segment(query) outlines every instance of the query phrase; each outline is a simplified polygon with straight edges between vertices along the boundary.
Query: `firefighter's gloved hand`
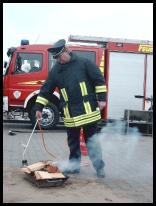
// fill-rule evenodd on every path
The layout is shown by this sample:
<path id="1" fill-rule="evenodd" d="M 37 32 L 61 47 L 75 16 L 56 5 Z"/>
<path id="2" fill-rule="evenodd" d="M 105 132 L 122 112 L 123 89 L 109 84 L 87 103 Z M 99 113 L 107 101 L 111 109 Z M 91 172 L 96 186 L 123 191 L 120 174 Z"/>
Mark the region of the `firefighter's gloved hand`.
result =
<path id="1" fill-rule="evenodd" d="M 36 118 L 39 122 L 40 124 L 41 122 L 42 116 L 42 112 L 38 111 L 36 111 Z"/>
<path id="2" fill-rule="evenodd" d="M 104 101 L 97 101 L 98 103 L 98 105 L 100 109 L 100 111 L 102 111 L 106 105 L 106 102 Z"/>

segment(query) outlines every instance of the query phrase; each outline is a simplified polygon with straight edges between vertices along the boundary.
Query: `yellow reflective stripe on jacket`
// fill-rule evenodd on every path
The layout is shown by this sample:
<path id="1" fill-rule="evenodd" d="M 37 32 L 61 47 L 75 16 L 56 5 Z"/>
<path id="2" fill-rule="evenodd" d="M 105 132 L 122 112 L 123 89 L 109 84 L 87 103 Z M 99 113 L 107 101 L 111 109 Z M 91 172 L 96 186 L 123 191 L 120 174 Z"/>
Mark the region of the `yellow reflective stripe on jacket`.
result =
<path id="1" fill-rule="evenodd" d="M 85 82 L 80 82 L 80 85 L 82 96 L 88 95 L 87 91 L 86 84 Z"/>
<path id="2" fill-rule="evenodd" d="M 66 127 L 74 127 L 79 126 L 93 122 L 97 121 L 102 118 L 101 117 L 101 116 L 99 111 L 94 111 L 96 112 L 92 112 L 92 114 L 88 115 L 88 114 L 77 116 L 79 117 L 68 118 L 64 118 L 64 123 Z"/>
<path id="3" fill-rule="evenodd" d="M 88 94 L 86 86 L 86 83 L 84 82 L 80 82 L 80 86 L 82 95 L 83 96 L 89 95 Z M 90 104 L 88 101 L 86 102 L 83 101 L 84 107 L 87 114 L 92 112 Z"/>
<path id="4" fill-rule="evenodd" d="M 63 119 L 67 122 L 70 123 L 79 121 L 84 120 L 88 118 L 90 118 L 94 117 L 98 115 L 100 115 L 100 111 L 95 111 L 89 114 L 83 114 L 75 117 L 65 118 Z"/>
<path id="5" fill-rule="evenodd" d="M 107 85 L 102 85 L 104 86 L 95 86 L 95 91 L 96 93 L 105 92 L 107 91 L 106 86 Z"/>
<path id="6" fill-rule="evenodd" d="M 36 102 L 41 103 L 39 104 L 47 105 L 48 104 L 48 100 L 42 97 L 38 96 L 37 97 Z"/>
<path id="7" fill-rule="evenodd" d="M 68 105 L 67 105 L 63 108 L 64 112 L 64 116 L 67 118 L 70 118 L 69 110 L 68 109 Z"/>
<path id="8" fill-rule="evenodd" d="M 72 123 L 68 123 L 64 122 L 64 125 L 67 127 L 76 127 L 84 125 L 90 123 L 98 121 L 100 118 L 101 120 L 101 116 L 97 116 L 97 117 L 92 118 L 85 121 L 83 121 Z"/>
<path id="9" fill-rule="evenodd" d="M 61 92 L 65 101 L 67 102 L 68 101 L 68 97 L 65 89 L 66 88 L 61 89 Z"/>
<path id="10" fill-rule="evenodd" d="M 63 108 L 64 112 L 64 116 L 67 118 L 70 118 L 70 116 L 68 108 L 68 103 L 67 103 L 65 107 Z M 68 102 L 68 98 L 65 88 L 64 88 L 60 90 L 62 91 L 61 92 L 63 97 L 66 103 L 67 102 Z"/>
<path id="11" fill-rule="evenodd" d="M 91 107 L 89 102 L 83 102 L 84 104 L 85 110 L 87 114 L 92 112 Z"/>

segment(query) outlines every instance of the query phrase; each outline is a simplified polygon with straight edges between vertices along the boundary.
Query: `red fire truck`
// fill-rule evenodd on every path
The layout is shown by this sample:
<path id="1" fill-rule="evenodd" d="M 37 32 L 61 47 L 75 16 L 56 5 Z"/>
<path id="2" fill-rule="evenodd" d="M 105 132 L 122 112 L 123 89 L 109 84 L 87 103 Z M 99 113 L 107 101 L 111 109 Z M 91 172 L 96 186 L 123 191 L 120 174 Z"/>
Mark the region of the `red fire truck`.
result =
<path id="1" fill-rule="evenodd" d="M 79 55 L 89 59 L 97 64 L 106 80 L 107 90 L 108 90 L 107 97 L 107 105 L 101 115 L 103 120 L 114 119 L 123 119 L 125 109 L 138 109 L 147 110 L 149 106 L 148 96 L 152 98 L 153 92 L 153 42 L 147 41 L 134 40 L 84 36 L 80 36 L 70 35 L 68 41 L 68 46 L 71 51 Z M 21 46 L 9 48 L 7 53 L 9 60 L 5 67 L 6 71 L 3 77 L 3 112 L 10 116 L 14 117 L 21 114 L 25 116 L 26 113 L 34 126 L 35 120 L 36 122 L 34 107 L 35 101 L 41 87 L 55 63 L 55 61 L 47 50 L 52 45 L 30 45 L 27 40 L 21 41 Z M 59 103 L 59 92 L 57 88 L 56 89 L 52 96 L 50 101 L 46 107 L 44 107 L 43 112 L 42 127 L 46 129 L 54 128 L 60 120 Z M 135 99 L 135 95 L 142 95 L 143 99 L 141 100 Z"/>

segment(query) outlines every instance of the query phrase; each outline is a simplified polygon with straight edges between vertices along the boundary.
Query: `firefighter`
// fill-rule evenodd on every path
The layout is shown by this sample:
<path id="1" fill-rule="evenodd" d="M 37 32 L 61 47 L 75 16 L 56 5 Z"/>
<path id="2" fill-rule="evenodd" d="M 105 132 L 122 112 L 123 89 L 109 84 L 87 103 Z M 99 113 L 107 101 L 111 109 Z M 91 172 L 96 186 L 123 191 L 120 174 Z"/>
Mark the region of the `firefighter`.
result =
<path id="1" fill-rule="evenodd" d="M 103 77 L 99 68 L 92 62 L 85 58 L 80 57 L 73 53 L 69 51 L 66 45 L 66 42 L 63 38 L 54 44 L 53 47 L 47 50 L 53 54 L 53 58 L 57 60 L 44 84 L 40 90 L 36 100 L 36 118 L 41 121 L 42 115 L 42 110 L 44 106 L 48 103 L 49 96 L 53 93 L 56 87 L 60 89 L 60 107 L 63 112 L 64 118 L 64 124 L 67 129 L 67 136 L 68 144 L 70 152 L 69 159 L 69 167 L 62 172 L 69 174 L 70 173 L 79 173 L 80 171 L 81 152 L 80 149 L 80 129 L 83 128 L 84 135 L 87 148 L 89 156 L 96 171 L 98 177 L 105 177 L 104 168 L 105 163 L 102 159 L 102 153 L 100 145 L 96 138 L 97 128 L 97 123 L 101 118 L 100 110 L 103 110 L 106 104 L 106 88 L 105 81 Z"/>

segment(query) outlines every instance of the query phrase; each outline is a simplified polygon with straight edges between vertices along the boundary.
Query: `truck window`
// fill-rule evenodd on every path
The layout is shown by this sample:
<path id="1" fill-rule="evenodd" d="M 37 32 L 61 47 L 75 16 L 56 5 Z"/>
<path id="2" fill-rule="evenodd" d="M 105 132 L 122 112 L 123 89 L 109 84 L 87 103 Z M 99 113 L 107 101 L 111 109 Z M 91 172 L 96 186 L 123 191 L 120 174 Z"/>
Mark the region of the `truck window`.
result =
<path id="1" fill-rule="evenodd" d="M 78 56 L 86 58 L 90 60 L 95 63 L 96 61 L 96 52 L 92 51 L 81 51 L 77 50 L 76 52 L 76 50 L 72 50 L 72 52 L 78 55 Z"/>
<path id="2" fill-rule="evenodd" d="M 48 71 L 50 72 L 55 64 L 56 63 L 56 59 L 53 59 L 53 57 L 51 53 L 49 51 L 48 56 Z"/>
<path id="3" fill-rule="evenodd" d="M 14 71 L 13 73 L 16 74 L 28 73 L 37 72 L 41 70 L 42 68 L 42 54 L 30 53 L 17 53 L 15 66 Z"/>
<path id="4" fill-rule="evenodd" d="M 72 52 L 78 55 L 79 56 L 86 58 L 90 60 L 95 63 L 96 61 L 96 52 L 92 51 L 79 51 L 73 50 Z M 56 62 L 56 59 L 53 59 L 52 55 L 49 51 L 48 55 L 49 53 L 48 58 L 48 63 L 49 73 L 55 64 Z"/>
<path id="5" fill-rule="evenodd" d="M 9 66 L 11 61 L 11 57 L 9 57 L 8 61 L 6 61 L 4 62 L 3 71 L 3 76 L 7 75 L 9 68 Z"/>

